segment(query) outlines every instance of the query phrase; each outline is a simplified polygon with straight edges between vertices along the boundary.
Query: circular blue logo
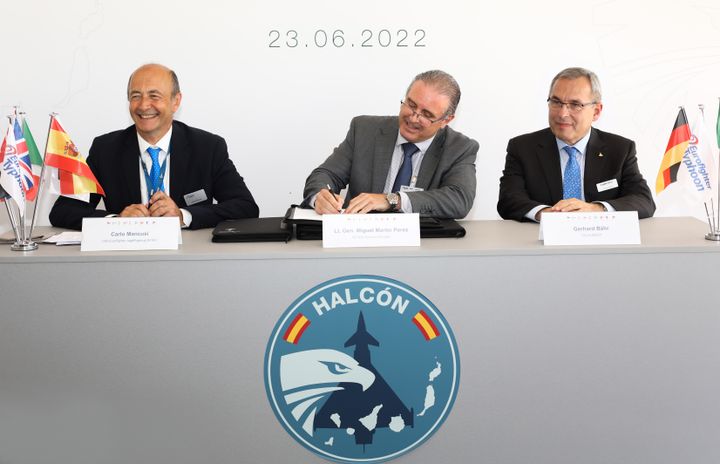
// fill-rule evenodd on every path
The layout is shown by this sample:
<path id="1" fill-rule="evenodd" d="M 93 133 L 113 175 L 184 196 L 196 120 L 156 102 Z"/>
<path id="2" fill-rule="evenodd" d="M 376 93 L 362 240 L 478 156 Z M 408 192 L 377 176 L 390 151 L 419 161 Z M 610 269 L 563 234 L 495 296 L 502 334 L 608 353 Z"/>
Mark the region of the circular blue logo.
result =
<path id="1" fill-rule="evenodd" d="M 327 459 L 350 463 L 374 463 L 396 458 L 418 447 L 440 427 L 450 412 L 458 390 L 460 369 L 458 349 L 451 329 L 439 310 L 418 291 L 400 282 L 381 276 L 355 275 L 334 279 L 316 286 L 295 300 L 277 322 L 268 342 L 265 360 L 265 386 L 270 403 L 279 421 L 294 439 L 313 452 Z"/>

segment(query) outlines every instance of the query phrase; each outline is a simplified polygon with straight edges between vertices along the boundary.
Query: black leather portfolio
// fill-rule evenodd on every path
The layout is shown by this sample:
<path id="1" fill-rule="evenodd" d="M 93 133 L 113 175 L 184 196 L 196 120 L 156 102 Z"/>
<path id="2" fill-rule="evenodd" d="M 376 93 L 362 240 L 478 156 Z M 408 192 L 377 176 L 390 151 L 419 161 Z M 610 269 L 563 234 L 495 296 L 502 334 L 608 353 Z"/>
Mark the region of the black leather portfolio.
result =
<path id="1" fill-rule="evenodd" d="M 466 230 L 453 219 L 444 219 L 428 217 L 420 217 L 420 234 L 421 238 L 450 238 L 454 237 L 458 238 L 466 236 Z M 292 206 L 286 217 L 287 223 L 295 225 L 295 238 L 299 240 L 322 240 L 322 221 L 296 220 Z"/>
<path id="2" fill-rule="evenodd" d="M 286 223 L 283 217 L 270 217 L 266 218 L 250 218 L 230 220 L 223 221 L 216 226 L 212 233 L 212 242 L 257 242 L 280 241 L 286 242 L 290 240 L 292 233 L 292 227 Z"/>
<path id="3" fill-rule="evenodd" d="M 428 217 L 420 217 L 420 234 L 421 238 L 443 238 L 454 237 L 458 238 L 466 236 L 466 230 L 453 219 L 443 219 Z"/>

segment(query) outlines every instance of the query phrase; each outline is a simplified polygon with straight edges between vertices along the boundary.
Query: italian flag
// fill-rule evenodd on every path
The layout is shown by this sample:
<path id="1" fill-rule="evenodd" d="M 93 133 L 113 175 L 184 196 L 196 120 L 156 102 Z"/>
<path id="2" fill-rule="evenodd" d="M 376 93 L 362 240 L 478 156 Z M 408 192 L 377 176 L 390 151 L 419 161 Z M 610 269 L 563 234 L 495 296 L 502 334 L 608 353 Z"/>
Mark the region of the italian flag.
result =
<path id="1" fill-rule="evenodd" d="M 26 192 L 26 198 L 28 201 L 32 201 L 36 199 L 39 187 L 40 177 L 42 170 L 42 158 L 25 118 L 23 118 L 22 129 L 26 143 L 30 159 L 32 171 L 33 183 L 33 187 Z"/>

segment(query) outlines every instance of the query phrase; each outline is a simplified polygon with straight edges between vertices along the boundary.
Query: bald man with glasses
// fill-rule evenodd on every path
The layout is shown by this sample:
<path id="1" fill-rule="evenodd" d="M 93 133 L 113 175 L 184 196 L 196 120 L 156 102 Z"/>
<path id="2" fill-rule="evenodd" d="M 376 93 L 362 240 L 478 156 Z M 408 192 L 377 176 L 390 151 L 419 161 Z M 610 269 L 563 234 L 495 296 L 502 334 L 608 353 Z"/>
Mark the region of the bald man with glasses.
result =
<path id="1" fill-rule="evenodd" d="M 549 128 L 512 138 L 508 143 L 505 167 L 501 178 L 497 210 L 501 217 L 521 221 L 540 221 L 542 212 L 625 211 L 637 211 L 640 218 L 651 217 L 655 210 L 655 205 L 650 191 L 638 168 L 634 141 L 593 128 L 592 124 L 600 117 L 603 107 L 599 80 L 593 72 L 582 68 L 567 68 L 556 75 L 551 84 L 548 100 Z"/>
<path id="2" fill-rule="evenodd" d="M 305 184 L 303 207 L 314 208 L 318 214 L 383 212 L 415 212 L 425 216 L 445 218 L 463 218 L 468 214 L 474 201 L 476 186 L 475 162 L 479 144 L 448 126 L 454 118 L 460 98 L 460 89 L 454 78 L 445 72 L 435 70 L 422 73 L 415 77 L 401 102 L 399 116 L 358 116 L 353 119 L 345 139 L 319 167 L 312 171 Z M 338 193 L 347 187 L 347 196 L 343 199 Z"/>

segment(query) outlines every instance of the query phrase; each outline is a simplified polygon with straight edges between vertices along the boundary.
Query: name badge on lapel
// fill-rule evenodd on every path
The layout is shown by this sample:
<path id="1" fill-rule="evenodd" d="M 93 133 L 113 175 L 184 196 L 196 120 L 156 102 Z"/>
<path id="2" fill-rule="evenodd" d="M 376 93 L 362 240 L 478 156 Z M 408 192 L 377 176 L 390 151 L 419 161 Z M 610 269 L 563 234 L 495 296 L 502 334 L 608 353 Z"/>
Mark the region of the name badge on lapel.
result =
<path id="1" fill-rule="evenodd" d="M 184 199 L 187 206 L 191 206 L 195 204 L 200 203 L 204 201 L 208 198 L 203 188 L 194 192 L 189 193 L 184 195 Z"/>
<path id="2" fill-rule="evenodd" d="M 618 188 L 618 184 L 617 179 L 612 179 L 596 184 L 596 185 L 598 193 L 608 190 L 616 188 Z"/>

